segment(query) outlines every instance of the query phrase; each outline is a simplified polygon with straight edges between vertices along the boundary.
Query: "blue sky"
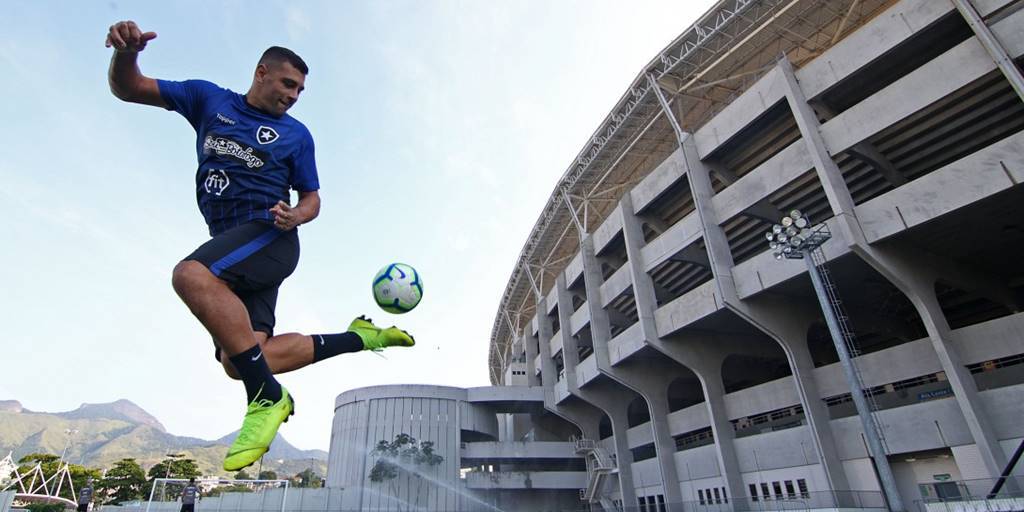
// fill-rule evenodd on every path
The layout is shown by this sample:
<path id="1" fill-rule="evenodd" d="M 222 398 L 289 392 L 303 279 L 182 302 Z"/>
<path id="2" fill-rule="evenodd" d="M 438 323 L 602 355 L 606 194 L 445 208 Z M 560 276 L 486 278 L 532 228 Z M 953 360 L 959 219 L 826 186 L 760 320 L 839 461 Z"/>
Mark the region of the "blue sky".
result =
<path id="1" fill-rule="evenodd" d="M 302 256 L 298 269 L 280 290 L 277 332 L 338 332 L 356 315 L 367 312 L 380 324 L 396 323 L 416 335 L 415 349 L 386 351 L 387 360 L 367 353 L 344 356 L 280 377 L 298 399 L 298 414 L 281 432 L 299 448 L 328 448 L 335 396 L 348 389 L 376 384 L 423 383 L 468 387 L 488 384 L 487 349 L 496 308 L 520 249 L 559 177 L 645 64 L 711 6 L 712 1 L 374 1 L 71 2 L 53 1 L 7 3 L 0 25 L 2 144 L 0 201 L 5 205 L 5 243 L 0 255 L 0 399 L 19 399 L 29 410 L 58 411 L 126 397 L 158 417 L 172 433 L 213 439 L 237 428 L 245 408 L 242 384 L 228 380 L 213 359 L 210 339 L 169 287 L 171 267 L 207 238 L 194 195 L 194 131 L 177 113 L 119 102 L 109 92 L 105 76 L 111 53 L 102 44 L 109 24 L 127 18 L 159 34 L 139 58 L 146 75 L 168 79 L 204 78 L 239 92 L 247 91 L 257 57 L 269 45 L 285 45 L 303 56 L 311 68 L 306 91 L 290 113 L 307 125 L 316 139 L 323 206 L 319 219 L 300 229 Z M 414 312 L 390 316 L 374 306 L 369 289 L 374 272 L 390 261 L 410 262 L 423 276 L 426 297 Z"/>

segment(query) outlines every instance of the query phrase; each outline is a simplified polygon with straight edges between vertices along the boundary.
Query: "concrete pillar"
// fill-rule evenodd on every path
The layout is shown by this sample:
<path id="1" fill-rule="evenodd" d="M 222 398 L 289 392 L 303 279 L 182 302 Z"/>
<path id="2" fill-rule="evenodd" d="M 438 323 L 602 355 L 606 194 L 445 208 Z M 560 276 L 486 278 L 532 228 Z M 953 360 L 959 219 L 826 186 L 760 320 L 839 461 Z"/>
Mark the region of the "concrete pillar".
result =
<path id="1" fill-rule="evenodd" d="M 581 244 L 583 271 L 595 355 L 598 371 L 639 394 L 645 400 L 651 419 L 651 426 L 664 494 L 670 511 L 682 510 L 682 500 L 677 469 L 674 461 L 675 445 L 668 424 L 667 383 L 671 381 L 670 366 L 663 364 L 648 364 L 641 370 L 623 367 L 612 367 L 608 351 L 608 344 L 611 340 L 610 322 L 607 311 L 601 305 L 600 287 L 603 283 L 600 265 L 596 258 L 593 240 L 588 236 Z"/>
<path id="2" fill-rule="evenodd" d="M 550 341 L 553 335 L 551 323 L 547 316 L 547 306 L 546 299 L 538 296 L 537 300 L 536 317 L 538 324 L 539 351 L 541 355 L 542 373 L 542 380 L 541 384 L 544 389 L 544 405 L 546 409 L 577 426 L 584 437 L 597 439 L 599 435 L 600 412 L 582 404 L 560 405 L 555 402 L 554 395 L 554 388 L 556 373 L 550 350 Z"/>
<path id="3" fill-rule="evenodd" d="M 813 366 L 806 348 L 806 325 L 820 313 L 816 305 L 809 304 L 802 307 L 779 307 L 778 301 L 767 301 L 762 305 L 740 300 L 731 273 L 734 264 L 726 236 L 711 202 L 713 191 L 707 169 L 700 160 L 692 137 L 688 137 L 680 144 L 695 204 L 704 232 L 706 246 L 717 286 L 716 291 L 725 307 L 777 342 L 785 352 L 802 405 L 806 413 L 819 457 L 819 462 L 833 490 L 849 490 L 849 483 L 839 457 L 827 410 L 820 398 L 813 377 Z M 804 319 L 797 320 L 802 314 Z"/>
<path id="4" fill-rule="evenodd" d="M 1006 463 L 1006 458 L 977 394 L 976 384 L 952 344 L 948 323 L 934 294 L 935 274 L 929 275 L 920 268 L 922 255 L 918 253 L 911 255 L 868 245 L 857 218 L 852 197 L 840 171 L 829 153 L 820 133 L 820 124 L 798 82 L 789 61 L 783 58 L 778 64 L 786 83 L 786 97 L 795 118 L 802 137 L 811 155 L 817 175 L 836 217 L 838 229 L 842 231 L 852 251 L 889 280 L 910 299 L 921 318 L 956 396 L 958 404 L 984 461 L 991 478 L 997 478 Z"/>
<path id="5" fill-rule="evenodd" d="M 535 336 L 530 332 L 531 330 L 528 323 L 526 330 L 522 339 L 523 341 L 526 360 L 527 384 L 530 386 L 540 386 L 541 382 L 536 373 L 535 361 L 539 352 L 539 333 Z"/>
<path id="6" fill-rule="evenodd" d="M 677 122 L 672 118 L 680 147 L 679 155 L 685 168 L 696 211 L 702 227 L 708 259 L 714 279 L 716 304 L 731 311 L 780 344 L 784 350 L 794 377 L 800 399 L 805 410 L 819 456 L 819 461 L 833 490 L 845 490 L 849 488 L 848 480 L 839 459 L 827 412 L 820 400 L 813 378 L 813 367 L 808 357 L 799 359 L 794 356 L 806 353 L 806 331 L 797 335 L 781 335 L 770 327 L 772 323 L 785 322 L 784 318 L 790 316 L 791 312 L 778 312 L 778 318 L 772 319 L 740 300 L 731 271 L 734 264 L 726 236 L 711 201 L 714 194 L 708 169 L 700 159 L 692 136 L 682 131 Z M 659 89 L 655 89 L 662 104 L 666 105 Z M 639 243 L 643 235 L 637 234 L 633 236 Z M 666 115 L 673 115 L 666 108 Z M 728 170 L 719 170 L 731 175 Z"/>
<path id="7" fill-rule="evenodd" d="M 558 276 L 555 283 L 561 329 L 563 337 L 563 359 L 565 367 L 565 379 L 570 393 L 606 414 L 611 422 L 617 464 L 621 499 L 628 504 L 636 503 L 636 495 L 631 466 L 633 460 L 632 453 L 628 445 L 628 404 L 636 397 L 634 393 L 615 384 L 594 386 L 583 391 L 578 385 L 575 370 L 579 363 L 577 342 L 571 332 L 572 300 L 563 274 Z M 594 353 L 600 350 L 596 338 L 594 344 Z M 596 432 L 591 438 L 601 439 Z M 602 348 L 607 351 L 606 343 Z"/>
<path id="8" fill-rule="evenodd" d="M 821 466 L 832 490 L 851 490 L 839 456 L 827 406 L 821 399 L 814 373 L 814 364 L 806 341 L 807 333 L 811 325 L 820 318 L 820 307 L 816 304 L 795 304 L 791 301 L 782 302 L 777 297 L 769 297 L 759 300 L 745 301 L 745 309 L 749 319 L 759 325 L 762 331 L 774 333 L 786 353 L 801 402 Z"/>

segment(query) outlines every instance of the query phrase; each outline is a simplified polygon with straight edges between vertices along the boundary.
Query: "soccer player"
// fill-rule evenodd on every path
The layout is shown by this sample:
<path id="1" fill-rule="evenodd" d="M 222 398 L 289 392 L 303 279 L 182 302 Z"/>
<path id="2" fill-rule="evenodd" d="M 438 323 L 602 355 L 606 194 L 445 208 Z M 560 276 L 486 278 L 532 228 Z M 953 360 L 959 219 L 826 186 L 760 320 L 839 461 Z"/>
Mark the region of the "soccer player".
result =
<path id="1" fill-rule="evenodd" d="M 196 502 L 199 498 L 199 492 L 195 482 L 195 477 L 189 479 L 188 483 L 182 492 L 181 499 L 182 504 L 179 512 L 194 512 L 194 509 Z"/>
<path id="2" fill-rule="evenodd" d="M 132 21 L 120 21 L 109 28 L 105 45 L 114 49 L 108 75 L 111 91 L 120 100 L 173 110 L 185 117 L 197 133 L 198 168 L 195 175 L 197 200 L 212 238 L 182 260 L 173 270 L 172 283 L 177 294 L 213 337 L 216 356 L 229 376 L 244 381 L 248 406 L 240 432 L 226 454 L 224 470 L 235 471 L 251 465 L 266 452 L 279 427 L 294 411 L 294 400 L 274 376 L 342 353 L 393 346 L 414 346 L 414 338 L 396 327 L 381 329 L 362 316 L 354 320 L 344 333 L 308 335 L 293 333 L 274 335 L 276 300 L 280 283 L 294 271 L 299 257 L 298 226 L 316 219 L 320 208 L 319 184 L 312 137 L 304 125 L 287 114 L 304 89 L 308 66 L 291 50 L 275 46 L 266 50 L 258 61 L 249 90 L 243 96 L 204 80 L 166 81 L 143 76 L 137 63 L 138 55 L 157 34 L 143 31 Z M 290 190 L 297 190 L 298 202 L 290 206 Z"/>
<path id="3" fill-rule="evenodd" d="M 80 490 L 77 503 L 77 512 L 88 512 L 92 499 L 94 491 L 93 486 L 93 478 L 88 478 L 86 483 Z"/>

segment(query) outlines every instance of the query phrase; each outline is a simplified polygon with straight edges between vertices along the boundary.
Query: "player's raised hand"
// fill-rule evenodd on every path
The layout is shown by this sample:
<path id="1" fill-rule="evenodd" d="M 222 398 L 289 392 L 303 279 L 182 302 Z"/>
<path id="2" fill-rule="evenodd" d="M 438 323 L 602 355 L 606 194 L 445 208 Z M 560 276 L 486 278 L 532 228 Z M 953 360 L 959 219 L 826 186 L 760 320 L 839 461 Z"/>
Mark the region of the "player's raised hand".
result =
<path id="1" fill-rule="evenodd" d="M 109 48 L 112 47 L 117 51 L 122 52 L 138 52 L 144 50 L 148 42 L 158 36 L 155 32 L 142 32 L 135 22 L 130 20 L 118 22 L 110 26 L 108 34 L 106 38 L 105 46 Z"/>

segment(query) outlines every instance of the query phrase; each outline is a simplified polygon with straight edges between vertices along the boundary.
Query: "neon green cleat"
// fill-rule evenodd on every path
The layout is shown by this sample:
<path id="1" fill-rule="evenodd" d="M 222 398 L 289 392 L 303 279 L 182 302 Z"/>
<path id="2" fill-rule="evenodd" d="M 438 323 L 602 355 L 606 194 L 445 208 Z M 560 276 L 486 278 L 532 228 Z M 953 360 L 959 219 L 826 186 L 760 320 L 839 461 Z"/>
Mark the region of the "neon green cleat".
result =
<path id="1" fill-rule="evenodd" d="M 394 326 L 382 329 L 374 325 L 371 319 L 361 316 L 352 321 L 347 330 L 355 333 L 360 337 L 363 342 L 364 350 L 370 350 L 377 351 L 387 347 L 397 346 L 408 347 L 414 346 L 415 342 L 414 338 L 406 332 Z"/>
<path id="2" fill-rule="evenodd" d="M 282 398 L 276 404 L 264 399 L 257 399 L 250 403 L 239 434 L 232 444 L 227 453 L 223 466 L 226 471 L 236 471 L 251 465 L 262 457 L 274 439 L 282 422 L 286 422 L 294 412 L 294 402 L 287 390 L 282 387 Z"/>

